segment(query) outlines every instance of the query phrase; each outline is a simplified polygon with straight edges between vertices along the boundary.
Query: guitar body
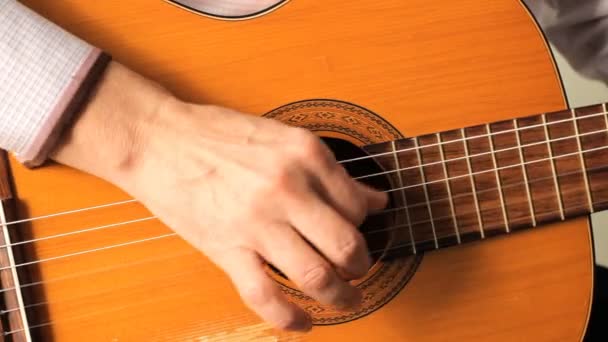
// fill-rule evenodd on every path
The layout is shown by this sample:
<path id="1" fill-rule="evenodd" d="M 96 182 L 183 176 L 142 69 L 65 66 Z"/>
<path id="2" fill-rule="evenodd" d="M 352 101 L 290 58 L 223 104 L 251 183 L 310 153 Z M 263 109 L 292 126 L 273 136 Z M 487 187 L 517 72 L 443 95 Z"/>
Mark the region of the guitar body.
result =
<path id="1" fill-rule="evenodd" d="M 69 30 L 109 52 L 114 58 L 164 85 L 183 99 L 226 106 L 314 129 L 321 136 L 337 138 L 361 145 L 566 108 L 558 75 L 546 42 L 526 8 L 516 0 L 439 2 L 418 0 L 348 1 L 292 0 L 269 14 L 243 21 L 224 21 L 196 15 L 161 1 L 139 0 L 123 1 L 29 0 L 24 3 Z M 205 341 L 292 340 L 363 341 L 518 340 L 582 340 L 591 304 L 593 254 L 587 217 L 376 265 L 359 285 L 365 287 L 366 303 L 358 312 L 342 313 L 315 305 L 290 286 L 289 282 L 275 275 L 287 294 L 310 310 L 317 325 L 309 335 L 273 331 L 245 308 L 227 277 L 208 260 L 176 236 L 159 237 L 172 232 L 155 219 L 74 234 L 70 232 L 148 217 L 150 213 L 138 203 L 130 203 L 22 223 L 18 228 L 21 241 L 61 234 L 67 235 L 22 245 L 18 261 L 44 260 L 19 269 L 24 304 L 33 340 L 82 341 L 198 340 Z M 56 164 L 30 171 L 10 159 L 18 220 L 130 199 L 127 194 L 96 178 Z"/>

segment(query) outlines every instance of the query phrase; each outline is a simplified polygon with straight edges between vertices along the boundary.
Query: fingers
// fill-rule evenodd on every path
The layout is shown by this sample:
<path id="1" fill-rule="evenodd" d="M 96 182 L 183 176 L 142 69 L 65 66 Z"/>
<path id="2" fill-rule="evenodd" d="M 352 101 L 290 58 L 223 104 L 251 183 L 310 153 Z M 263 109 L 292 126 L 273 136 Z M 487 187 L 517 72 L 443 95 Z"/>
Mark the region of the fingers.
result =
<path id="1" fill-rule="evenodd" d="M 364 237 L 352 223 L 344 218 L 340 214 L 311 191 L 307 193 L 303 193 L 296 197 L 291 199 L 292 203 L 289 203 L 288 208 L 293 208 L 288 214 L 291 224 L 302 236 L 319 250 L 331 264 L 341 269 L 348 279 L 359 278 L 366 274 L 370 267 L 370 261 L 367 251 L 367 247 Z"/>
<path id="2" fill-rule="evenodd" d="M 295 191 L 287 191 L 288 197 L 284 207 L 288 209 L 288 218 L 293 227 L 307 240 L 313 244 L 339 271 L 347 279 L 357 278 L 366 274 L 370 266 L 370 261 L 365 240 L 357 228 L 364 220 L 368 212 L 383 207 L 387 201 L 386 194 L 379 192 L 352 179 L 344 168 L 336 162 L 331 152 L 316 136 L 304 130 L 294 131 L 294 140 L 297 144 L 292 146 L 293 153 L 297 153 L 297 161 L 303 165 L 308 175 L 308 184 L 304 189 L 300 187 Z"/>
<path id="3" fill-rule="evenodd" d="M 357 226 L 361 224 L 368 212 L 383 208 L 387 202 L 387 195 L 352 179 L 342 165 L 338 164 L 329 148 L 317 137 L 308 131 L 299 130 L 295 136 L 295 142 L 294 149 L 314 179 L 318 180 L 322 189 L 318 189 L 320 193 L 330 205 L 353 224 Z"/>
<path id="4" fill-rule="evenodd" d="M 334 306 L 340 309 L 346 309 L 358 306 L 361 300 L 361 295 L 358 289 L 352 286 L 340 277 L 329 263 L 320 255 L 290 226 L 278 225 L 267 229 L 271 236 L 263 241 L 262 256 L 280 270 L 304 292 L 322 303 Z"/>
<path id="5" fill-rule="evenodd" d="M 351 178 L 343 167 L 339 165 L 335 165 L 333 169 L 330 169 L 327 175 L 322 175 L 322 182 L 328 195 L 330 203 L 346 218 L 351 221 L 354 225 L 358 226 L 362 224 L 367 214 L 373 211 L 381 209 L 385 207 L 388 201 L 387 193 L 381 192 Z"/>
<path id="6" fill-rule="evenodd" d="M 326 201 L 336 209 L 342 216 L 350 221 L 353 225 L 358 226 L 362 223 L 368 211 L 367 204 L 367 191 L 363 192 L 356 184 L 358 184 L 348 175 L 346 170 L 341 165 L 333 165 L 326 168 L 318 170 L 320 182 L 323 188 L 321 191 L 325 194 Z"/>
<path id="7" fill-rule="evenodd" d="M 310 133 L 300 133 L 299 148 L 290 150 L 299 153 L 288 158 L 280 157 L 281 172 L 274 171 L 279 179 L 268 183 L 274 190 L 270 193 L 283 210 L 276 210 L 277 216 L 252 221 L 258 224 L 264 221 L 270 226 L 253 235 L 256 245 L 247 245 L 256 250 L 242 249 L 234 250 L 216 261 L 230 276 L 246 304 L 261 317 L 281 329 L 298 330 L 310 330 L 310 319 L 303 310 L 288 302 L 276 284 L 267 275 L 261 258 L 271 263 L 282 271 L 304 292 L 322 303 L 342 309 L 353 308 L 361 303 L 361 293 L 345 280 L 359 278 L 367 273 L 371 265 L 365 240 L 357 228 L 369 211 L 381 209 L 387 204 L 387 195 L 352 179 L 341 165 L 337 164 L 326 147 Z"/>
<path id="8" fill-rule="evenodd" d="M 220 258 L 215 258 L 216 262 L 230 277 L 245 304 L 264 320 L 275 326 L 276 328 L 286 330 L 309 331 L 312 326 L 309 316 L 300 308 L 287 300 L 274 281 L 266 273 L 263 262 L 255 252 L 243 248 L 223 254 Z"/>
<path id="9" fill-rule="evenodd" d="M 368 212 L 380 210 L 386 207 L 388 203 L 388 195 L 384 192 L 376 190 L 365 184 L 360 182 L 356 182 L 356 186 L 362 195 L 366 200 Z"/>

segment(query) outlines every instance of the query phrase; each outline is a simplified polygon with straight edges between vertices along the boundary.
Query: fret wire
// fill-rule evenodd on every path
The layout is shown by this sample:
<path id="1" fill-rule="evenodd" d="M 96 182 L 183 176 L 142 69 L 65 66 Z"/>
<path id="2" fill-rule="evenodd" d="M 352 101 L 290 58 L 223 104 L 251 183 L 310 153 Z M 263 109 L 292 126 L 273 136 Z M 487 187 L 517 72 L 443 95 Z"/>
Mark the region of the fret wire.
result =
<path id="1" fill-rule="evenodd" d="M 401 193 L 402 200 L 404 204 L 404 209 L 406 216 L 406 220 L 409 232 L 410 239 L 412 243 L 412 250 L 413 254 L 417 254 L 416 248 L 416 244 L 414 238 L 413 231 L 409 214 L 408 204 L 406 196 L 405 190 L 402 190 Z M 396 141 L 391 141 L 393 151 L 393 155 L 395 163 L 398 169 L 400 169 L 400 163 L 396 149 Z M 401 187 L 403 187 L 403 181 L 401 172 L 397 172 L 397 180 Z"/>
<path id="2" fill-rule="evenodd" d="M 603 117 L 604 117 L 606 129 L 608 133 L 608 114 L 607 107 L 606 103 L 602 103 L 602 109 L 604 113 Z"/>
<path id="3" fill-rule="evenodd" d="M 350 159 L 340 160 L 336 163 L 347 163 L 391 154 L 393 152 L 383 152 L 377 154 L 358 157 Z M 597 113 L 578 118 L 573 119 L 569 119 L 557 120 L 549 123 L 549 125 L 559 124 L 560 123 L 569 122 L 592 118 L 606 114 L 606 112 L 601 113 Z M 499 132 L 483 134 L 467 137 L 466 140 L 484 137 L 491 137 L 512 132 L 516 129 L 510 129 Z M 445 142 L 426 145 L 423 148 L 433 147 L 436 146 L 465 140 L 463 139 L 453 139 Z M 538 124 L 534 125 L 523 127 L 519 130 L 524 130 L 542 127 L 542 124 Z M 404 152 L 413 150 L 415 148 L 406 148 L 396 151 L 399 152 Z"/>
<path id="4" fill-rule="evenodd" d="M 542 113 L 542 121 L 544 125 L 544 132 L 546 140 L 547 148 L 550 160 L 550 162 L 556 194 L 558 201 L 559 210 L 560 214 L 560 218 L 563 220 L 565 219 L 565 215 L 563 207 L 563 200 L 559 183 L 556 170 L 555 160 L 553 159 L 553 155 L 551 143 L 550 136 L 546 122 L 546 115 Z"/>
<path id="5" fill-rule="evenodd" d="M 592 197 L 591 195 L 589 183 L 586 171 L 586 167 L 584 159 L 583 151 L 577 122 L 576 117 L 575 109 L 571 109 L 571 113 L 574 119 L 572 122 L 574 127 L 575 133 L 577 140 L 578 151 L 582 151 L 579 156 L 581 167 L 583 171 L 582 173 L 583 175 L 588 202 L 590 213 L 594 213 Z"/>
<path id="6" fill-rule="evenodd" d="M 167 237 L 178 236 L 177 233 L 172 233 L 139 240 L 131 241 L 114 245 L 106 246 L 99 248 L 77 252 L 59 256 L 55 256 L 50 258 L 42 259 L 37 260 L 2 268 L 0 268 L 0 271 L 4 269 L 21 267 L 59 259 L 69 257 L 76 256 L 88 253 L 111 249 L 112 248 L 127 246 L 139 243 L 147 242 Z M 608 148 L 608 146 L 600 147 L 586 150 L 578 153 L 583 153 L 596 151 L 601 150 Z M 608 167 L 604 166 L 590 169 L 589 171 L 606 170 Z M 576 171 L 559 175 L 562 176 L 581 173 L 581 171 Z M 2 289 L 0 292 L 8 291 L 6 289 Z M 507 186 L 518 185 L 516 184 L 511 184 Z M 608 201 L 603 201 L 607 203 Z"/>
<path id="7" fill-rule="evenodd" d="M 410 246 L 406 243 L 400 243 L 390 246 L 390 245 L 385 248 L 373 250 L 369 251 L 368 254 L 371 255 L 377 254 L 381 252 L 385 253 L 391 251 Z M 41 302 L 28 305 L 26 306 L 31 307 L 51 304 L 48 302 Z M 0 311 L 0 314 L 4 314 L 12 312 L 17 309 L 9 309 Z M 174 276 L 178 276 L 185 275 L 192 272 L 180 272 Z M 555 211 L 548 211 L 540 214 L 541 215 L 546 215 L 550 214 Z M 10 331 L 3 334 L 8 335 L 18 332 L 19 331 Z M 19 290 L 16 288 L 11 288 L 5 290 Z M 33 329 L 38 327 L 38 325 L 30 327 Z M 431 242 L 429 240 L 422 242 Z M 608 202 L 604 201 L 603 203 L 608 203 Z M 444 236 L 449 238 L 451 236 Z M 397 229 L 397 226 L 393 227 Z"/>
<path id="8" fill-rule="evenodd" d="M 137 199 L 129 199 L 129 200 L 114 202 L 93 206 L 59 212 L 51 214 L 38 216 L 4 223 L 0 223 L 0 226 L 9 226 L 32 221 L 54 218 L 59 216 L 68 215 L 115 206 L 119 206 L 133 203 L 138 204 Z M 470 164 L 469 158 L 488 154 L 491 152 L 486 152 L 473 155 L 469 155 L 469 153 L 464 157 L 453 158 L 446 161 L 452 161 L 465 159 L 468 163 L 469 170 L 469 174 L 460 176 L 451 177 L 450 179 L 455 179 L 493 171 L 494 170 L 489 170 L 473 173 Z M 590 132 L 579 134 L 580 137 L 602 133 L 606 134 L 608 130 L 606 128 Z M 563 137 L 549 140 L 549 143 L 566 140 L 577 137 L 575 135 Z M 459 139 L 451 140 L 449 142 L 462 141 L 465 148 L 467 148 L 466 142 L 473 136 L 466 139 Z M 550 122 L 547 126 L 560 122 L 570 122 L 572 119 L 564 120 Z M 389 189 L 387 192 L 404 189 L 408 187 Z M 552 160 L 550 159 L 542 159 L 535 161 L 528 162 L 525 164 L 529 164 L 544 160 Z M 523 145 L 524 147 L 533 146 L 539 143 L 536 143 Z M 390 171 L 393 172 L 410 169 L 411 168 L 400 168 L 402 169 Z M 437 163 L 427 163 L 422 166 L 429 166 Z M 598 116 L 596 115 L 591 115 L 584 117 L 586 118 Z M 501 150 L 497 150 L 494 152 L 500 152 L 508 149 L 503 149 Z M 523 130 L 534 126 L 527 126 L 527 127 L 521 129 Z M 608 115 L 608 111 L 601 114 L 604 115 Z M 557 159 L 563 156 L 553 157 L 553 159 Z M 404 151 L 410 149 L 403 149 L 396 152 Z M 542 127 L 542 125 L 534 125 L 537 127 Z M 540 142 L 544 144 L 548 142 Z M 502 168 L 508 168 L 509 166 Z"/>
<path id="9" fill-rule="evenodd" d="M 506 209 L 500 177 L 495 153 L 493 140 L 492 137 L 488 136 L 488 140 L 490 144 L 491 153 L 495 174 L 501 206 L 503 217 L 506 232 L 509 233 L 510 231 Z M 491 133 L 490 125 L 486 123 L 486 129 L 488 133 Z"/>
<path id="10" fill-rule="evenodd" d="M 128 200 L 108 203 L 100 205 L 59 212 L 47 215 L 43 215 L 26 219 L 18 220 L 5 223 L 0 223 L 0 226 L 18 225 L 17 224 L 50 218 L 58 216 L 67 215 L 112 206 L 122 205 L 130 203 L 136 203 L 137 199 L 130 199 Z M 385 152 L 367 156 L 337 161 L 339 163 L 345 163 L 377 157 L 389 154 L 393 152 Z M 465 141 L 476 138 L 488 136 L 488 134 L 479 135 L 470 137 L 466 137 L 466 139 L 456 139 L 443 142 L 440 144 L 446 144 L 461 141 Z M 606 104 L 603 104 L 604 112 L 602 113 L 598 113 L 575 119 L 574 120 L 586 119 L 608 114 L 606 110 Z M 557 120 L 547 124 L 550 125 L 573 121 L 573 119 Z M 521 130 L 530 129 L 538 127 L 542 127 L 542 123 L 538 125 L 532 125 L 521 129 Z M 493 134 L 495 135 L 507 133 L 513 130 L 508 130 Z M 398 152 L 408 151 L 412 149 L 401 149 Z M 434 144 L 424 146 L 426 147 L 434 146 Z M 453 161 L 457 159 L 449 159 Z M 607 130 L 601 130 L 604 132 Z M 587 135 L 587 133 L 581 135 Z"/>
<path id="11" fill-rule="evenodd" d="M 605 120 L 606 124 L 606 128 L 608 131 L 608 113 L 606 103 L 603 103 L 602 106 L 604 114 L 603 116 Z"/>
<path id="12" fill-rule="evenodd" d="M 419 147 L 418 138 L 417 136 L 414 140 L 414 144 L 415 144 L 418 161 L 420 165 L 420 176 L 421 174 L 423 188 L 428 211 L 430 217 L 430 221 L 435 245 L 435 249 L 439 248 L 433 216 L 430 200 L 428 192 L 426 179 L 424 171 L 422 164 L 423 163 Z"/>
<path id="13" fill-rule="evenodd" d="M 395 230 L 399 228 L 406 227 L 406 225 L 395 225 L 387 227 L 369 230 L 364 233 L 368 235 L 373 234 Z M 412 225 L 424 224 L 429 222 L 429 220 L 420 220 L 416 221 L 412 221 Z M 522 182 L 514 182 L 516 183 L 511 183 L 505 186 L 505 188 L 509 188 L 518 186 L 522 184 Z M 566 176 L 580 173 L 580 171 L 576 171 L 574 172 L 569 172 L 559 175 L 562 176 Z M 532 181 L 533 183 L 549 179 L 551 177 L 544 177 L 536 180 Z M 539 212 L 539 216 L 545 215 L 548 213 L 556 212 L 556 210 L 552 210 L 547 212 Z M 434 219 L 438 220 L 447 219 L 450 216 L 442 216 Z M 489 188 L 491 189 L 480 190 L 481 193 L 488 192 L 497 188 Z M 602 169 L 606 169 L 606 167 L 598 167 L 593 170 Z M 511 221 L 522 220 L 526 218 L 518 218 Z M 454 235 L 447 235 L 439 238 L 447 237 L 451 237 Z M 428 242 L 431 240 L 426 240 L 424 242 Z M 519 201 L 515 203 L 519 203 L 523 201 Z M 471 213 L 470 211 L 466 213 Z"/>
<path id="14" fill-rule="evenodd" d="M 466 176 L 478 175 L 479 174 L 497 171 L 493 169 L 489 169 L 483 171 L 475 172 L 470 175 L 464 175 L 451 177 L 448 179 L 457 179 Z M 370 213 L 369 215 L 376 215 L 397 210 L 403 208 L 392 208 Z M 564 157 L 577 156 L 581 153 L 580 151 L 565 154 L 558 156 L 552 158 L 559 159 Z M 608 145 L 600 147 L 589 149 L 582 152 L 585 153 L 608 149 Z M 537 160 L 524 163 L 527 164 L 532 164 L 540 162 L 550 160 L 547 158 L 542 158 Z M 498 170 L 510 168 L 515 167 L 519 167 L 520 163 L 501 167 Z M 409 206 L 412 208 L 418 206 L 426 205 L 426 202 L 422 202 Z M 430 202 L 436 202 L 443 201 L 447 200 L 447 198 L 436 199 Z M 422 185 L 420 183 L 415 185 L 408 186 L 404 188 L 418 187 Z M 459 198 L 469 194 L 460 194 L 452 197 Z M 389 189 L 382 192 L 390 192 L 402 189 Z M 445 180 L 437 180 L 435 181 L 428 182 L 428 184 L 440 182 Z M 487 192 L 484 190 L 478 191 L 479 193 Z M 559 177 L 566 174 L 558 174 Z M 491 188 L 492 191 L 498 188 Z M 504 186 L 505 189 L 508 186 Z"/>
<path id="15" fill-rule="evenodd" d="M 449 199 L 449 203 L 452 215 L 453 222 L 457 240 L 458 244 L 462 243 L 456 215 L 455 208 L 452 198 L 452 194 L 450 181 L 448 180 L 449 176 L 447 169 L 447 164 L 442 146 L 439 147 L 440 157 L 442 162 L 443 170 L 446 180 L 446 184 L 447 192 Z M 442 139 L 440 134 L 436 132 L 436 136 L 439 143 Z"/>
<path id="16" fill-rule="evenodd" d="M 506 169 L 514 167 L 519 167 L 521 163 L 511 164 L 513 165 L 502 166 L 492 170 L 492 168 L 485 170 L 471 173 L 471 175 L 477 175 Z M 406 189 L 423 185 L 420 183 L 402 187 L 404 188 L 396 188 L 387 190 L 384 192 L 398 191 L 396 190 Z M 605 133 L 607 132 L 606 128 L 589 133 L 581 134 L 581 136 L 601 133 Z M 533 161 L 525 162 L 526 165 L 548 160 L 550 158 L 541 158 Z M 554 157 L 554 159 L 558 159 L 565 156 L 576 155 L 582 153 L 580 151 Z M 457 176 L 449 177 L 449 180 L 458 179 L 470 175 L 461 175 Z M 441 179 L 439 180 L 431 181 L 426 184 L 432 184 L 445 181 Z M 551 140 L 551 142 L 558 141 L 564 139 L 557 139 Z M 589 150 L 583 151 L 583 153 L 594 150 L 596 149 L 591 149 Z M 576 136 L 572 136 L 567 138 L 570 139 Z M 427 166 L 430 164 L 425 164 L 422 166 Z M 478 156 L 476 155 L 471 155 L 471 157 Z M 406 168 L 401 170 L 411 169 L 410 168 Z M 448 160 L 452 161 L 453 159 Z M 416 166 L 417 169 L 419 166 Z"/>
<path id="17" fill-rule="evenodd" d="M 87 253 L 96 252 L 113 248 L 122 247 L 169 237 L 178 236 L 176 232 L 163 235 L 155 236 L 138 240 L 130 241 L 126 242 L 83 251 L 42 259 L 27 262 L 13 266 L 11 266 L 0 268 L 0 271 L 5 269 L 21 267 L 44 262 L 51 261 L 74 256 L 82 255 Z M 564 176 L 581 173 L 581 171 L 575 171 L 562 174 L 559 176 Z M 608 169 L 608 167 L 604 166 L 590 169 L 592 171 Z M 519 182 L 507 185 L 506 187 L 515 186 L 521 184 Z M 9 289 L 4 289 L 0 290 L 0 293 L 9 290 L 15 289 L 14 287 Z M 584 151 L 587 152 L 598 150 L 599 148 L 589 150 Z M 416 224 L 426 222 L 428 221 L 417 221 Z M 539 179 L 535 181 L 540 181 L 545 179 Z M 482 190 L 483 191 L 488 191 L 492 189 Z M 27 286 L 26 284 L 21 287 Z M 603 201 L 607 203 L 608 201 Z"/>
<path id="18" fill-rule="evenodd" d="M 380 249 L 368 252 L 370 253 L 368 254 L 377 254 L 377 253 L 390 251 L 409 246 L 408 243 L 401 243 L 385 249 Z M 551 214 L 556 211 L 555 210 L 552 210 L 541 213 L 539 214 L 541 215 L 547 215 Z M 575 206 L 574 205 L 573 209 L 587 207 L 586 203 L 585 205 Z M 601 204 L 608 204 L 608 201 L 602 201 Z M 522 219 L 524 218 L 517 218 L 519 219 L 514 219 L 514 221 L 524 220 Z M 441 238 L 447 238 L 452 237 L 448 235 Z M 431 240 L 427 240 L 425 241 L 421 241 L 424 242 L 428 242 Z"/>
<path id="19" fill-rule="evenodd" d="M 532 227 L 536 227 L 537 223 L 536 222 L 535 212 L 533 204 L 532 199 L 529 182 L 528 180 L 527 169 L 524 163 L 525 162 L 522 145 L 521 144 L 520 131 L 518 130 L 519 126 L 516 118 L 513 121 L 514 126 L 517 130 L 515 135 L 521 163 L 522 163 L 522 167 L 521 167 L 528 200 L 530 214 L 532 221 Z"/>
<path id="20" fill-rule="evenodd" d="M 52 236 L 43 237 L 39 239 L 34 239 L 26 241 L 23 243 L 32 243 L 41 240 L 47 240 L 53 238 L 82 233 L 103 228 L 102 226 L 97 228 L 93 228 Z M 607 149 L 608 145 L 585 150 L 552 157 L 554 160 L 557 159 L 585 153 L 593 152 Z M 397 210 L 405 209 L 401 207 L 402 208 L 392 208 L 380 211 L 373 212 L 369 214 L 370 216 L 374 215 L 383 214 Z M 526 162 L 526 164 L 531 164 L 543 161 L 552 160 L 548 158 L 542 158 L 537 160 Z M 453 198 L 459 198 L 470 195 L 472 193 L 466 193 L 453 196 Z M 600 167 L 587 170 L 589 172 L 606 169 L 607 167 Z M 581 173 L 580 171 L 578 172 L 559 174 L 556 176 L 563 176 Z M 421 202 L 409 206 L 410 209 L 426 203 Z M 503 169 L 513 167 L 519 166 L 519 164 L 515 164 L 502 167 Z M 495 188 L 478 191 L 474 191 L 481 193 L 494 190 Z M 448 198 L 441 198 L 430 202 L 435 202 L 444 201 Z M 105 228 L 117 226 L 121 223 L 118 223 L 105 226 Z M 506 188 L 520 183 L 509 184 L 502 186 Z M 0 248 L 5 248 L 13 245 L 12 243 L 7 245 L 1 245 Z M 155 219 L 155 216 L 140 219 L 140 220 Z M 490 172 L 494 170 L 485 170 L 477 173 Z M 450 179 L 462 178 L 462 176 L 450 177 Z M 606 128 L 597 132 L 606 133 Z M 126 224 L 130 223 L 133 221 L 126 221 L 121 224 Z M 550 178 L 542 178 L 538 181 L 548 179 Z M 399 189 L 391 189 L 387 191 L 393 191 Z M 464 176 L 472 176 L 472 174 Z M 18 245 L 22 243 L 14 243 Z M 420 186 L 419 184 L 414 186 Z"/>
<path id="21" fill-rule="evenodd" d="M 392 170 L 375 173 L 357 177 L 352 178 L 358 180 L 384 175 L 399 171 L 403 171 L 413 169 L 417 169 L 419 166 L 412 166 L 410 167 L 403 168 L 396 170 Z M 600 129 L 595 131 L 579 134 L 580 137 L 587 136 L 600 133 L 604 133 L 608 130 L 604 129 Z M 568 136 L 552 139 L 551 142 L 556 142 L 576 138 L 576 134 Z M 504 152 L 514 150 L 519 148 L 515 145 L 514 147 L 502 148 L 503 149 L 494 150 L 494 153 Z M 471 155 L 469 157 L 473 158 L 492 154 L 492 151 L 483 152 Z M 521 146 L 523 147 L 530 147 L 545 144 L 545 141 L 541 141 L 540 142 L 530 143 Z M 443 162 L 430 162 L 422 165 L 423 166 L 429 166 L 438 165 Z M 464 157 L 457 157 L 450 159 L 446 160 L 447 162 L 451 161 L 455 161 L 467 159 Z"/>
<path id="22" fill-rule="evenodd" d="M 463 143 L 467 165 L 469 177 L 471 184 L 471 189 L 473 194 L 476 211 L 479 227 L 481 238 L 483 239 L 485 238 L 485 234 L 483 226 L 483 222 L 480 209 L 479 204 L 476 187 L 474 179 L 471 162 L 469 154 L 468 144 L 466 140 Z M 461 128 L 461 136 L 465 139 L 466 135 L 464 128 Z"/>

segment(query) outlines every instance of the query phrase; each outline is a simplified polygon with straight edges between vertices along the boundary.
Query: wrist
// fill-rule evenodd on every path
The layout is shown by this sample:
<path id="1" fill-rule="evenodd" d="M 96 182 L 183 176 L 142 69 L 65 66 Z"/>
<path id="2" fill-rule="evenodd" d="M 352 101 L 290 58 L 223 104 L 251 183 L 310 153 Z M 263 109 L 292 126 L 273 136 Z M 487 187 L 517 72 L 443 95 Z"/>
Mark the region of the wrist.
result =
<path id="1" fill-rule="evenodd" d="M 139 163 L 153 127 L 157 119 L 159 110 L 172 96 L 157 84 L 148 80 L 117 63 L 111 62 L 106 69 L 82 110 L 75 117 L 70 127 L 66 129 L 50 154 L 51 159 L 103 178 L 123 188 L 128 185 Z"/>

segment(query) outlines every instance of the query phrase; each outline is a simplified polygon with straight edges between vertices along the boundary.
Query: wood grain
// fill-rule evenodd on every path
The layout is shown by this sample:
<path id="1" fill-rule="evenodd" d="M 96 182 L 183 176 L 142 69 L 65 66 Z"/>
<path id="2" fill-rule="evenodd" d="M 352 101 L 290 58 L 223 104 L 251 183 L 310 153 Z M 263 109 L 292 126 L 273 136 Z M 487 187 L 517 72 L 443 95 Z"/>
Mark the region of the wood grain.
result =
<path id="1" fill-rule="evenodd" d="M 390 177 L 395 185 L 391 191 L 393 207 L 379 215 L 392 216 L 395 210 L 408 210 L 409 220 L 401 218 L 393 224 L 413 231 L 409 244 L 415 244 L 415 249 L 404 246 L 407 254 L 462 244 L 461 229 L 464 234 L 464 242 L 536 227 L 542 224 L 568 219 L 606 208 L 608 204 L 607 176 L 608 168 L 608 117 L 603 104 L 580 108 L 531 116 L 381 143 L 364 147 L 372 157 L 378 153 L 377 162 L 383 165 L 385 172 L 373 177 Z M 566 205 L 564 210 L 564 199 L 575 196 L 576 200 Z"/>
<path id="2" fill-rule="evenodd" d="M 9 172 L 8 153 L 4 151 L 0 151 L 0 201 L 10 200 L 13 198 L 12 187 Z"/>
<path id="3" fill-rule="evenodd" d="M 337 1 L 292 0 L 275 12 L 253 20 L 231 23 L 199 17 L 159 1 L 137 0 L 130 1 L 26 0 L 28 6 L 112 54 L 114 58 L 158 81 L 186 100 L 223 105 L 259 115 L 294 101 L 318 98 L 336 99 L 358 104 L 385 118 L 404 135 L 416 136 L 566 108 L 551 56 L 533 21 L 518 0 L 434 2 L 420 0 L 350 1 L 348 7 Z M 44 298 L 27 298 L 38 339 L 63 341 L 249 339 L 305 340 L 482 340 L 507 341 L 527 339 L 537 341 L 580 339 L 584 331 L 590 304 L 592 255 L 586 218 L 548 227 L 429 253 L 405 288 L 381 309 L 349 323 L 318 327 L 306 336 L 272 331 L 243 306 L 226 276 L 179 238 L 173 237 L 22 267 L 33 276 L 32 285 Z M 25 218 L 128 199 L 128 195 L 99 179 L 56 165 L 29 171 L 11 159 L 19 203 L 19 216 Z M 36 258 L 47 258 L 170 233 L 168 228 L 154 220 L 33 243 Z M 34 239 L 147 216 L 148 212 L 137 203 L 31 222 L 27 227 Z M 498 214 L 482 218 L 497 229 L 502 229 Z M 318 135 L 349 137 L 330 130 L 321 130 Z M 491 179 L 478 178 L 477 186 L 490 186 Z"/>
<path id="4" fill-rule="evenodd" d="M 0 302 L 1 310 L 7 310 L 19 307 L 18 293 L 12 289 L 18 287 L 19 283 L 11 269 L 15 264 L 9 252 L 13 253 L 13 258 L 18 258 L 21 252 L 16 248 L 13 250 L 6 247 L 13 239 L 18 238 L 17 234 L 4 234 L 10 230 L 3 224 L 12 221 L 16 216 L 10 176 L 8 160 L 8 154 L 4 151 L 0 151 L 0 209 L 3 220 L 0 220 L 0 254 L 0 281 L 3 291 L 0 297 Z M 2 331 L 19 331 L 10 338 L 14 341 L 27 341 L 25 329 L 25 318 L 22 311 L 18 310 L 3 313 L 0 319 L 0 323 Z"/>

